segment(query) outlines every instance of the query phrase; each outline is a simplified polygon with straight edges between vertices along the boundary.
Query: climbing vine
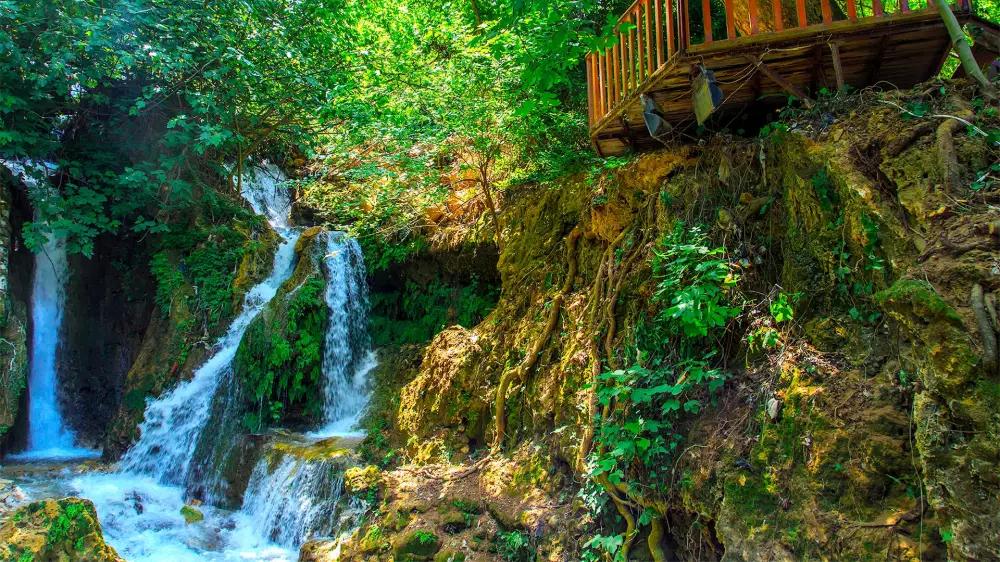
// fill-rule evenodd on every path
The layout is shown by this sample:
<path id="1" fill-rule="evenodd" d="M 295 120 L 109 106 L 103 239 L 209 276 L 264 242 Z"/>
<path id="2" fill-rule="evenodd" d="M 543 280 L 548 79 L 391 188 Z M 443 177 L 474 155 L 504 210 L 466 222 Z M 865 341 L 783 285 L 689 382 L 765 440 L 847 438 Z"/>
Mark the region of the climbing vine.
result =
<path id="1" fill-rule="evenodd" d="M 730 290 L 738 279 L 722 247 L 712 247 L 701 228 L 692 228 L 679 221 L 656 244 L 651 266 L 657 283 L 653 300 L 660 308 L 653 320 L 636 330 L 630 366 L 603 372 L 598 377 L 596 395 L 601 411 L 597 416 L 596 446 L 589 459 L 590 476 L 599 485 L 589 488 L 590 495 L 610 497 L 627 525 L 625 533 L 614 535 L 595 535 L 586 544 L 585 560 L 627 559 L 629 545 L 637 532 L 636 525 L 651 525 L 653 535 L 657 537 L 662 533 L 663 504 L 656 500 L 668 492 L 671 480 L 669 470 L 683 441 L 682 426 L 684 416 L 697 413 L 727 379 L 714 351 L 703 351 L 717 347 L 705 343 L 720 336 L 730 321 L 739 315 L 741 308 L 731 303 Z M 661 558 L 657 539 L 649 542 L 655 560 Z M 592 497 L 590 505 L 599 508 L 604 502 Z"/>

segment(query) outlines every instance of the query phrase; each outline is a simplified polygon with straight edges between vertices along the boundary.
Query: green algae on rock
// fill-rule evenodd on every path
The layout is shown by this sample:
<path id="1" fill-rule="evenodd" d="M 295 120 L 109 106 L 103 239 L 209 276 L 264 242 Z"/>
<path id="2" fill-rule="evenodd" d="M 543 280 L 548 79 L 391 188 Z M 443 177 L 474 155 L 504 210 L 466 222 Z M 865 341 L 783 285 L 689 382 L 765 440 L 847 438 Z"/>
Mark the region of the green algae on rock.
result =
<path id="1" fill-rule="evenodd" d="M 113 549 L 105 543 L 93 504 L 89 501 L 77 498 L 67 498 L 58 500 L 50 499 L 29 504 L 8 515 L 0 525 L 0 553 L 4 560 L 43 562 L 124 562 Z"/>

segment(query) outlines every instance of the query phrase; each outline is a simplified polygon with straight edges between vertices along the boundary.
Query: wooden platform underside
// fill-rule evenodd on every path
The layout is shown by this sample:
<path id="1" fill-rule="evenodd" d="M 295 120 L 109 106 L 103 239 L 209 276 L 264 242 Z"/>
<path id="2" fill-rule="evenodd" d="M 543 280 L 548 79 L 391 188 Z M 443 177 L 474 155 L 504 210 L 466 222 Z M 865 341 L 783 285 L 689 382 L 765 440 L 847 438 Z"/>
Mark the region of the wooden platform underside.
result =
<path id="1" fill-rule="evenodd" d="M 859 88 L 882 82 L 888 87 L 907 88 L 926 80 L 938 73 L 950 50 L 948 35 L 935 10 L 857 22 L 842 21 L 818 28 L 810 27 L 696 46 L 675 56 L 643 83 L 633 95 L 593 127 L 591 134 L 595 149 L 603 156 L 660 146 L 659 142 L 649 136 L 644 124 L 638 91 L 650 95 L 671 124 L 682 129 L 695 123 L 691 97 L 691 67 L 700 63 L 714 72 L 723 93 L 724 103 L 705 125 L 720 128 L 738 111 L 765 111 L 783 103 L 788 94 L 787 90 L 756 68 L 753 61 L 759 57 L 769 70 L 801 90 L 812 94 L 824 87 L 834 90 L 837 84 L 830 43 L 837 44 L 845 84 Z"/>

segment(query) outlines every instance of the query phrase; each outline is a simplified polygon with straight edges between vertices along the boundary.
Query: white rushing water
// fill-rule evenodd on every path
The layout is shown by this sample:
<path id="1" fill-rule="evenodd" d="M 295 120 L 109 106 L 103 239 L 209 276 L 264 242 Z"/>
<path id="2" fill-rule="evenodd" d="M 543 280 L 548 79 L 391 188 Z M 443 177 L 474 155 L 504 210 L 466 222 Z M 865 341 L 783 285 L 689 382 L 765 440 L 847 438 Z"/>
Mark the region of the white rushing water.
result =
<path id="1" fill-rule="evenodd" d="M 327 280 L 325 298 L 329 312 L 328 327 L 325 336 L 322 371 L 324 388 L 324 423 L 322 428 L 309 435 L 313 437 L 346 436 L 358 436 L 362 434 L 356 427 L 369 398 L 368 374 L 377 365 L 375 354 L 371 349 L 367 329 L 368 294 L 363 254 L 357 241 L 339 232 L 327 232 L 326 237 L 326 252 L 323 262 Z"/>
<path id="2" fill-rule="evenodd" d="M 270 275 L 246 294 L 242 309 L 193 376 L 147 404 L 138 442 L 124 454 L 117 472 L 86 474 L 59 479 L 66 492 L 90 499 L 95 504 L 107 541 L 129 562 L 222 561 L 287 562 L 298 559 L 296 550 L 306 539 L 332 536 L 352 527 L 357 516 L 353 508 L 345 508 L 341 498 L 344 465 L 335 458 L 306 459 L 293 454 L 265 455 L 255 465 L 244 494 L 242 508 L 235 512 L 207 505 L 197 506 L 205 520 L 188 525 L 180 510 L 192 497 L 216 497 L 191 491 L 212 477 L 214 454 L 205 455 L 198 443 L 211 449 L 223 433 L 221 426 L 232 423 L 239 411 L 231 366 L 244 333 L 294 271 L 299 232 L 290 226 L 288 191 L 280 186 L 285 177 L 271 164 L 256 168 L 243 179 L 243 195 L 258 214 L 266 217 L 281 238 Z M 321 429 L 298 439 L 305 448 L 329 436 L 360 435 L 356 426 L 369 398 L 368 372 L 376 365 L 367 330 L 367 288 L 362 251 L 356 242 L 341 233 L 326 233 L 322 261 L 327 282 L 325 297 L 330 317 L 324 341 L 323 374 L 324 415 Z"/>
<path id="3" fill-rule="evenodd" d="M 47 460 L 97 456 L 100 452 L 76 447 L 74 433 L 65 425 L 58 401 L 58 368 L 57 359 L 65 300 L 65 285 L 69 272 L 65 240 L 50 233 L 45 244 L 35 255 L 35 265 L 32 283 L 31 306 L 32 322 L 28 388 L 28 434 L 26 450 L 13 457 L 19 460 Z M 3 162 L 26 185 L 35 199 L 46 197 L 53 190 L 43 179 L 53 164 Z"/>
<path id="4" fill-rule="evenodd" d="M 294 249 L 300 233 L 289 226 L 290 200 L 287 191 L 279 185 L 284 178 L 272 165 L 255 170 L 243 179 L 243 194 L 255 211 L 266 217 L 281 238 L 270 275 L 246 294 L 242 310 L 215 345 L 209 358 L 195 372 L 192 378 L 147 404 L 139 441 L 125 454 L 116 473 L 84 475 L 71 481 L 75 492 L 94 501 L 109 543 L 124 557 L 132 562 L 242 560 L 277 562 L 294 560 L 294 553 L 272 543 L 257 532 L 254 523 L 247 514 L 199 506 L 206 519 L 198 524 L 188 525 L 179 511 L 185 504 L 185 483 L 200 434 L 214 429 L 206 426 L 211 414 L 210 406 L 223 378 L 230 370 L 240 341 L 248 326 L 274 297 L 281 285 L 293 272 L 296 258 Z"/>

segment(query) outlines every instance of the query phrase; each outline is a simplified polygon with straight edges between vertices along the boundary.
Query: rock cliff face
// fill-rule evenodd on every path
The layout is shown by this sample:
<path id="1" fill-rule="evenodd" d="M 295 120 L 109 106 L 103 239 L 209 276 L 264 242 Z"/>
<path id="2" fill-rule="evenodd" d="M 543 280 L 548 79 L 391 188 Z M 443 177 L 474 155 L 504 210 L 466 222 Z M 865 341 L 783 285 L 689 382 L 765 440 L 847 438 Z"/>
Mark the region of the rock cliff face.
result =
<path id="1" fill-rule="evenodd" d="M 660 309 L 653 301 L 657 281 L 650 266 L 657 242 L 678 223 L 703 226 L 740 275 L 729 296 L 742 311 L 713 346 L 727 382 L 675 428 L 682 438 L 673 463 L 659 478 L 668 480 L 667 491 L 626 497 L 655 507 L 669 530 L 660 545 L 684 560 L 910 559 L 987 559 L 1000 557 L 998 533 L 1000 394 L 997 380 L 995 294 L 1000 287 L 1000 254 L 996 186 L 976 184 L 978 170 L 987 170 L 998 154 L 981 136 L 958 131 L 945 119 L 909 119 L 897 107 L 917 99 L 941 114 L 968 114 L 969 100 L 934 89 L 870 103 L 860 96 L 799 117 L 790 131 L 777 130 L 756 141 L 718 136 L 706 144 L 643 155 L 616 169 L 508 193 L 502 215 L 504 242 L 498 263 L 502 289 L 497 307 L 479 325 L 444 329 L 421 351 L 384 349 L 370 421 L 369 458 L 388 467 L 374 515 L 353 539 L 357 552 L 386 559 L 421 531 L 435 536 L 436 553 L 406 555 L 431 560 L 448 541 L 446 492 L 428 506 L 400 505 L 412 482 L 420 478 L 453 483 L 442 465 L 460 465 L 461 478 L 481 482 L 495 462 L 540 463 L 540 478 L 506 479 L 508 498 L 533 498 L 534 507 L 571 513 L 556 529 L 490 511 L 478 540 L 453 541 L 464 560 L 497 559 L 515 531 L 547 560 L 579 560 L 583 544 L 599 527 L 624 530 L 621 520 L 571 501 L 586 477 L 578 460 L 587 431 L 591 382 L 596 374 L 634 359 L 635 339 Z M 785 294 L 794 318 L 777 320 L 768 307 Z M 980 114 L 980 127 L 996 127 L 995 116 Z M 509 382 L 504 404 L 497 408 L 496 391 Z M 491 495 L 481 490 L 460 501 L 484 501 Z M 499 442 L 496 411 L 506 423 Z"/>
<path id="2" fill-rule="evenodd" d="M 23 218 L 15 200 L 16 196 L 14 182 L 6 168 L 0 167 L 0 445 L 10 444 L 9 430 L 15 425 L 24 400 L 23 394 L 27 383 L 27 337 L 28 331 L 27 298 L 30 279 L 30 259 L 26 260 L 25 252 L 19 250 L 20 245 L 18 229 Z"/>

